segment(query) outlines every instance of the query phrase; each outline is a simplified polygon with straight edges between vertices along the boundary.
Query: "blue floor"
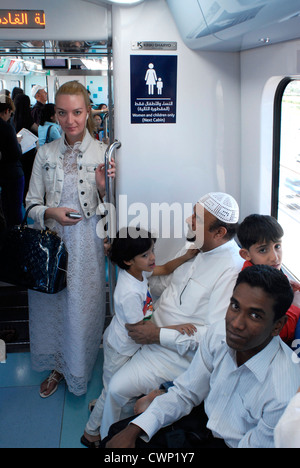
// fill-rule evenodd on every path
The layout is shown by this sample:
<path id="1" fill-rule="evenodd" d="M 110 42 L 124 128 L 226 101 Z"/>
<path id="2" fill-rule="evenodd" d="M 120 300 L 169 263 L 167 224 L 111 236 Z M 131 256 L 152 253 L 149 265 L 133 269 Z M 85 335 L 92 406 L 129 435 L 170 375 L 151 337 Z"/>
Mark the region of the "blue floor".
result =
<path id="1" fill-rule="evenodd" d="M 50 372 L 40 373 L 34 372 L 31 368 L 30 353 L 7 354 L 7 362 L 0 365 L 0 448 L 85 448 L 80 444 L 80 439 L 89 416 L 88 405 L 89 401 L 99 396 L 102 388 L 102 377 L 103 353 L 100 348 L 92 379 L 89 385 L 87 394 L 81 397 L 76 397 L 68 391 L 64 382 L 60 384 L 57 392 L 47 399 L 42 399 L 39 395 L 39 385 L 48 376 Z"/>

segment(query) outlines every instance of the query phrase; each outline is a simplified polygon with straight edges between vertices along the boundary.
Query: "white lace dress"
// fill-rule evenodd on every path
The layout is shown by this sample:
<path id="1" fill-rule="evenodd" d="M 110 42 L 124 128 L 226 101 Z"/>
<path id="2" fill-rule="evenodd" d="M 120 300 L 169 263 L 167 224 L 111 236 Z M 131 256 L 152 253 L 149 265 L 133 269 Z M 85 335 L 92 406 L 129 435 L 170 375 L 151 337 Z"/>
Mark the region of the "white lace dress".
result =
<path id="1" fill-rule="evenodd" d="M 67 383 L 69 391 L 79 396 L 87 392 L 87 387 L 97 356 L 102 337 L 105 315 L 105 260 L 103 248 L 103 241 L 96 236 L 96 227 L 99 217 L 95 216 L 88 220 L 83 215 L 83 220 L 75 226 L 69 227 L 63 227 L 57 223 L 56 230 L 59 236 L 63 238 L 69 254 L 67 284 L 67 288 L 56 295 L 47 295 L 29 290 L 30 330 L 31 351 L 33 368 L 38 371 L 50 370 L 54 369 L 63 374 Z M 64 159 L 64 186 L 60 206 L 71 208 L 81 212 L 77 187 L 78 182 L 77 165 L 78 146 L 76 143 L 73 148 L 67 147 Z"/>

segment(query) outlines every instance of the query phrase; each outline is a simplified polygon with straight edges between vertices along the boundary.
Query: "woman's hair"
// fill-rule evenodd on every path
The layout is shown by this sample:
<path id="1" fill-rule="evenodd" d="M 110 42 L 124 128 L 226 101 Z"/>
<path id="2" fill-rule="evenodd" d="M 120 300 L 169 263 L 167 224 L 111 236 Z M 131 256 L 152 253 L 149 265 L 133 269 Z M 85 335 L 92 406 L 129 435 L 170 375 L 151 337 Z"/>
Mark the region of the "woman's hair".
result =
<path id="1" fill-rule="evenodd" d="M 130 268 L 125 262 L 131 260 L 138 255 L 142 254 L 151 248 L 152 245 L 156 242 L 156 238 L 149 232 L 143 229 L 135 227 L 130 228 L 123 228 L 117 233 L 110 250 L 109 255 L 110 260 L 120 268 L 126 270 Z"/>
<path id="2" fill-rule="evenodd" d="M 10 98 L 4 94 L 3 93 L 0 97 L 0 113 L 2 113 L 8 110 L 10 110 L 14 112 L 15 108 L 14 104 L 11 98 Z"/>
<path id="3" fill-rule="evenodd" d="M 80 83 L 77 81 L 69 81 L 62 85 L 58 90 L 55 97 L 55 101 L 57 102 L 57 97 L 61 96 L 62 95 L 82 95 L 87 109 L 88 111 L 90 108 L 90 100 L 87 89 Z M 94 124 L 90 111 L 89 116 L 89 117 L 87 121 L 87 128 L 92 137 L 93 135 L 94 137 L 93 131 L 94 133 Z"/>
<path id="4" fill-rule="evenodd" d="M 55 117 L 55 105 L 50 103 L 45 105 L 42 110 L 41 113 L 40 125 L 44 126 L 45 122 L 51 122 L 51 119 L 54 115 Z"/>
<path id="5" fill-rule="evenodd" d="M 271 297 L 274 299 L 274 304 L 273 308 L 274 312 L 274 322 L 275 322 L 285 315 L 293 302 L 294 294 L 289 281 L 285 274 L 276 268 L 265 265 L 255 265 L 244 269 L 239 275 L 234 289 L 240 284 L 245 283 L 252 287 L 260 288 Z"/>
<path id="6" fill-rule="evenodd" d="M 24 92 L 22 88 L 18 87 L 14 87 L 12 91 L 11 97 L 13 101 L 15 100 L 16 96 L 20 94 L 24 94 Z"/>
<path id="7" fill-rule="evenodd" d="M 25 94 L 18 94 L 15 98 L 15 104 L 14 123 L 17 133 L 23 128 L 30 129 L 33 123 L 33 119 L 31 115 L 30 98 Z"/>

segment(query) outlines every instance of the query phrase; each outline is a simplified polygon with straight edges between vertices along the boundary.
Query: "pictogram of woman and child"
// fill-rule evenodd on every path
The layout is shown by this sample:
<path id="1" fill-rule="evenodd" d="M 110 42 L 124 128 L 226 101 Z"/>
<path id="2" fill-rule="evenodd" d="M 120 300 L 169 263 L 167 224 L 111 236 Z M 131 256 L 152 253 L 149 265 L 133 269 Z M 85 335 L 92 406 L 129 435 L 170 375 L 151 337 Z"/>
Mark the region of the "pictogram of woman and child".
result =
<path id="1" fill-rule="evenodd" d="M 146 84 L 148 87 L 148 94 L 150 95 L 154 95 L 154 88 L 156 85 L 157 89 L 157 93 L 158 95 L 162 95 L 163 86 L 163 82 L 161 78 L 158 78 L 156 72 L 154 68 L 154 64 L 150 63 L 148 66 L 148 70 L 147 70 L 145 78 Z"/>

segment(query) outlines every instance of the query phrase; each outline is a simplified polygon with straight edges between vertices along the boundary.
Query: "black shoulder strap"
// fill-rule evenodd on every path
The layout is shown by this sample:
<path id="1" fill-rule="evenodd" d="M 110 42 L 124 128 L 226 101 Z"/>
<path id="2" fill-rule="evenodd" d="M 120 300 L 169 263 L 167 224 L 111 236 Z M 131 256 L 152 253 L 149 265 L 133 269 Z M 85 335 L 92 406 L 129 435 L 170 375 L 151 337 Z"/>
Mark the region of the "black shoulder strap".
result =
<path id="1" fill-rule="evenodd" d="M 51 124 L 48 128 L 47 132 L 46 137 L 45 143 L 48 143 L 49 141 L 51 128 L 54 126 L 52 125 Z"/>

